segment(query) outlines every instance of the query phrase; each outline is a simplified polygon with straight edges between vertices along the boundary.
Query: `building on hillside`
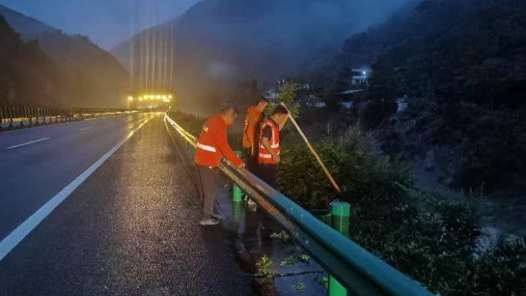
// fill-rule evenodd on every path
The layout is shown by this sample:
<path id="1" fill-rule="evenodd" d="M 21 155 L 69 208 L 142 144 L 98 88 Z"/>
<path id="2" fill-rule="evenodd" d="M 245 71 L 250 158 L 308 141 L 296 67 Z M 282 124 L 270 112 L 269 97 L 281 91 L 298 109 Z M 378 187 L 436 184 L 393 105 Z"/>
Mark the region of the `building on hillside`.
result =
<path id="1" fill-rule="evenodd" d="M 406 110 L 407 110 L 408 106 L 407 99 L 407 95 L 405 95 L 405 96 L 396 100 L 397 106 L 397 112 L 402 112 Z"/>
<path id="2" fill-rule="evenodd" d="M 322 108 L 326 107 L 326 105 L 324 101 L 319 97 L 313 94 L 309 94 L 300 98 L 300 103 L 305 106 L 309 107 Z"/>
<path id="3" fill-rule="evenodd" d="M 268 90 L 263 93 L 263 97 L 270 101 L 271 103 L 275 103 L 278 99 L 285 86 L 289 80 L 283 79 L 278 79 L 276 82 L 276 87 Z M 311 89 L 310 84 L 306 83 L 299 83 L 299 85 L 297 89 L 298 93 L 298 97 L 300 97 L 300 99 L 306 95 L 310 95 L 311 91 L 309 90 Z"/>
<path id="4" fill-rule="evenodd" d="M 362 68 L 354 68 L 351 70 L 352 74 L 351 79 L 351 85 L 368 85 L 368 82 L 372 72 L 372 69 L 368 68 L 369 67 L 366 67 Z"/>
<path id="5" fill-rule="evenodd" d="M 352 90 L 347 90 L 339 93 L 337 94 L 342 107 L 343 107 L 347 109 L 353 108 L 351 107 L 354 106 L 355 102 L 363 100 L 365 93 L 363 89 L 350 89 Z"/>
<path id="6" fill-rule="evenodd" d="M 281 92 L 284 88 L 287 83 L 291 81 L 290 80 L 282 79 L 278 79 L 276 84 L 276 88 Z M 311 89 L 310 88 L 310 84 L 308 83 L 298 83 L 298 89 L 307 90 Z"/>
<path id="7" fill-rule="evenodd" d="M 279 97 L 280 92 L 278 90 L 274 89 L 271 89 L 264 92 L 263 97 L 269 101 L 269 102 L 273 103 L 277 102 L 277 101 Z"/>

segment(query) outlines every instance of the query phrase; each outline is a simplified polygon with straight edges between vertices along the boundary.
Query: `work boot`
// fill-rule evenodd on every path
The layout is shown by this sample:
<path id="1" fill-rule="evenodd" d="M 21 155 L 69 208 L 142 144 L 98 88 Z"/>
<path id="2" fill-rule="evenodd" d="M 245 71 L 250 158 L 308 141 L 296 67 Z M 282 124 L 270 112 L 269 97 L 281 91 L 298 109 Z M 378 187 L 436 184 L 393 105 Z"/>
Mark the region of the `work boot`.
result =
<path id="1" fill-rule="evenodd" d="M 219 223 L 220 221 L 219 219 L 212 217 L 206 217 L 208 218 L 203 218 L 199 223 L 199 224 L 204 226 L 215 225 Z"/>
<path id="2" fill-rule="evenodd" d="M 221 220 L 219 219 L 222 219 L 222 216 L 219 214 L 215 213 L 211 215 L 213 218 Z"/>

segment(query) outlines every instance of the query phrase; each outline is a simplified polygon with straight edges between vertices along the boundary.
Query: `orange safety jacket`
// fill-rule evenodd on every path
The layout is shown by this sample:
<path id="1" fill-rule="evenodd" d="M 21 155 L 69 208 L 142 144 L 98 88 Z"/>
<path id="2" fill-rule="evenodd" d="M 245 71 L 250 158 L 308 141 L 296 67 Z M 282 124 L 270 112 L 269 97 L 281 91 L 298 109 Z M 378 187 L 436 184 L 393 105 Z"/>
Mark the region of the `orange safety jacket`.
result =
<path id="1" fill-rule="evenodd" d="M 240 166 L 243 162 L 232 150 L 228 143 L 227 134 L 228 126 L 221 115 L 217 114 L 207 120 L 203 126 L 202 130 L 198 139 L 196 153 L 193 161 L 198 165 L 210 167 L 218 167 L 223 156 L 236 166 Z"/>
<path id="2" fill-rule="evenodd" d="M 251 106 L 247 111 L 247 113 L 244 125 L 243 142 L 243 147 L 248 148 L 253 148 L 256 144 L 256 129 L 258 125 L 262 119 L 263 115 L 256 106 Z"/>
<path id="3" fill-rule="evenodd" d="M 272 134 L 270 141 L 269 139 L 269 144 L 274 153 L 278 155 L 280 154 L 280 136 L 279 127 L 272 120 L 268 119 L 263 122 L 261 126 L 260 134 L 259 139 L 259 144 L 258 163 L 263 164 L 271 164 L 276 165 L 277 163 L 273 160 L 272 155 L 262 144 L 263 132 L 265 127 L 268 126 L 271 128 Z"/>

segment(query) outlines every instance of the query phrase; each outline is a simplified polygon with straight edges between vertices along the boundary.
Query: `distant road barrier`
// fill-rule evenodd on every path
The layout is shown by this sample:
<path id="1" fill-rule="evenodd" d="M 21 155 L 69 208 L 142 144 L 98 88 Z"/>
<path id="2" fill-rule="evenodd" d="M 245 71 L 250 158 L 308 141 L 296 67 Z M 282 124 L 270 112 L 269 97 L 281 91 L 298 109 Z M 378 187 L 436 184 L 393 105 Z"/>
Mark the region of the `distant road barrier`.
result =
<path id="1" fill-rule="evenodd" d="M 404 296 L 429 296 L 434 295 L 419 284 L 358 245 L 348 238 L 315 217 L 310 213 L 245 169 L 237 169 L 228 160 L 222 159 L 220 168 L 225 175 L 244 191 L 269 215 L 288 231 L 295 240 L 301 246 L 343 286 L 347 289 L 348 295 L 369 296 L 375 295 Z M 180 135 L 179 141 L 193 154 L 196 148 L 197 138 L 185 130 L 166 113 L 164 120 Z"/>
<path id="2" fill-rule="evenodd" d="M 61 123 L 66 122 L 121 115 L 139 112 L 137 110 L 98 108 L 48 108 L 36 107 L 0 106 L 0 130 L 33 126 L 37 125 Z"/>

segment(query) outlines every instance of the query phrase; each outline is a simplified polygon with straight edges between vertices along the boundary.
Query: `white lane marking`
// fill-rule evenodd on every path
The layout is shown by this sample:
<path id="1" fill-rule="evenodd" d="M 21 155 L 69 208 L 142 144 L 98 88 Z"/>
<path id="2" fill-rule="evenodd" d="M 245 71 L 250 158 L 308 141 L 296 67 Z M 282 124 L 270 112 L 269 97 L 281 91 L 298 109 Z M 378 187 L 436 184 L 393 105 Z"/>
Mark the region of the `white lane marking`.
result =
<path id="1" fill-rule="evenodd" d="M 43 138 L 36 140 L 24 143 L 12 146 L 5 148 L 6 149 L 12 149 L 17 148 L 19 147 L 28 145 L 33 144 L 44 141 L 51 139 L 48 137 L 44 138 Z"/>
<path id="2" fill-rule="evenodd" d="M 12 232 L 0 242 L 0 261 L 6 256 L 39 224 L 56 208 L 92 174 L 113 154 L 129 139 L 152 118 L 148 118 L 135 129 L 130 132 L 124 139 L 111 149 L 82 173 L 74 180 L 64 188 L 20 225 Z"/>
<path id="3" fill-rule="evenodd" d="M 13 133 L 18 133 L 30 131 L 37 129 L 42 129 L 54 127 L 58 127 L 65 126 L 71 124 L 79 124 L 85 122 L 85 120 L 78 120 L 80 121 L 65 122 L 53 124 L 49 123 L 49 122 L 42 126 L 34 126 L 29 128 L 14 130 L 2 131 L 2 134 Z M 95 118 L 101 120 L 106 119 L 108 118 Z"/>
<path id="4" fill-rule="evenodd" d="M 80 131 L 85 131 L 86 130 L 93 129 L 94 128 L 92 125 L 91 127 L 81 128 Z"/>

